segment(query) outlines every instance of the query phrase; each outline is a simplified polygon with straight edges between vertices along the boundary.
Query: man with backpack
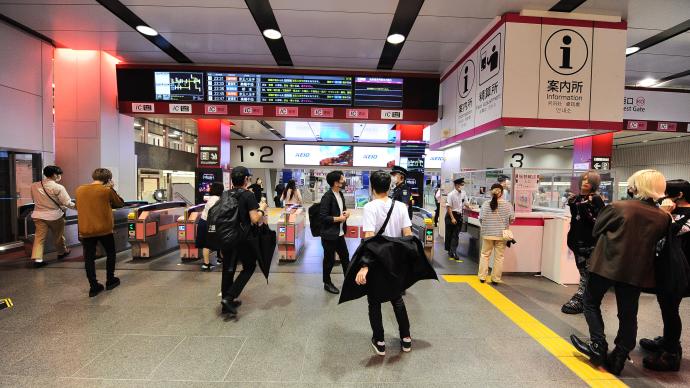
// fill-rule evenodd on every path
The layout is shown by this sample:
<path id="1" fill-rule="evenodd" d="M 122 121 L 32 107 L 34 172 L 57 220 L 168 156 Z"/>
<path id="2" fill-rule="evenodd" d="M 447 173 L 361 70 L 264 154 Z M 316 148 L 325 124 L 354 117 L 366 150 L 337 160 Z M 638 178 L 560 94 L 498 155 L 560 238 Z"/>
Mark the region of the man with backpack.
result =
<path id="1" fill-rule="evenodd" d="M 247 189 L 252 175 L 248 168 L 241 166 L 235 166 L 231 172 L 232 189 L 223 193 L 220 200 L 209 210 L 208 223 L 207 242 L 222 250 L 223 262 L 222 282 L 221 286 L 222 298 L 221 302 L 223 314 L 236 315 L 241 302 L 237 299 L 253 274 L 256 267 L 257 258 L 255 253 L 248 249 L 246 242 L 251 226 L 260 223 L 267 206 L 266 202 L 258 203 L 253 193 Z M 239 275 L 234 280 L 238 259 L 242 264 L 243 268 Z"/>
<path id="2" fill-rule="evenodd" d="M 327 174 L 326 180 L 331 189 L 326 192 L 321 199 L 319 211 L 320 231 L 321 241 L 324 252 L 323 269 L 323 275 L 324 289 L 328 292 L 335 294 L 339 294 L 339 289 L 332 283 L 331 276 L 331 272 L 335 263 L 335 252 L 339 256 L 344 274 L 347 270 L 349 262 L 349 252 L 344 238 L 346 227 L 346 222 L 349 216 L 345 203 L 344 196 L 341 190 L 345 187 L 346 181 L 342 171 L 333 171 Z"/>

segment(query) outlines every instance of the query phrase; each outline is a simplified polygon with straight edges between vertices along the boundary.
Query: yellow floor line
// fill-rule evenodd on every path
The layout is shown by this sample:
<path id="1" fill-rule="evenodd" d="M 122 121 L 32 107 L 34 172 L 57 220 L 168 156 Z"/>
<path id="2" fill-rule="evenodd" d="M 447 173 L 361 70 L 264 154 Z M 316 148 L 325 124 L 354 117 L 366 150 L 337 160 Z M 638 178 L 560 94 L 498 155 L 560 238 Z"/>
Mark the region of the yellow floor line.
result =
<path id="1" fill-rule="evenodd" d="M 582 356 L 572 345 L 524 310 L 510 300 L 490 285 L 480 283 L 476 275 L 442 275 L 448 283 L 466 283 L 492 304 L 508 318 L 528 334 L 586 383 L 591 387 L 628 387 L 615 376 L 601 369 L 596 368 L 589 363 L 586 357 Z"/>

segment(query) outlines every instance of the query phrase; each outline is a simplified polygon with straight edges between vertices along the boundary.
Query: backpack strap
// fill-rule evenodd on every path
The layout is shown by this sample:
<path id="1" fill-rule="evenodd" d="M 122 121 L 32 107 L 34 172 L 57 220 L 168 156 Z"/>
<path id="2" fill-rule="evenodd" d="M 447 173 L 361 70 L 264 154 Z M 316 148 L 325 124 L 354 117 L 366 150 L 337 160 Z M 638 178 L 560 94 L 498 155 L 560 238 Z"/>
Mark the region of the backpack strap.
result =
<path id="1" fill-rule="evenodd" d="M 66 217 L 66 213 L 64 209 L 62 207 L 48 192 L 45 188 L 43 182 L 43 180 L 40 181 L 40 182 L 44 192 L 47 197 L 56 205 L 57 209 L 62 211 L 63 215 L 63 217 Z"/>
<path id="2" fill-rule="evenodd" d="M 388 212 L 385 220 L 379 231 L 378 230 L 377 236 L 383 234 L 392 214 L 392 212 L 395 206 L 395 200 L 392 200 L 392 203 L 390 208 Z"/>

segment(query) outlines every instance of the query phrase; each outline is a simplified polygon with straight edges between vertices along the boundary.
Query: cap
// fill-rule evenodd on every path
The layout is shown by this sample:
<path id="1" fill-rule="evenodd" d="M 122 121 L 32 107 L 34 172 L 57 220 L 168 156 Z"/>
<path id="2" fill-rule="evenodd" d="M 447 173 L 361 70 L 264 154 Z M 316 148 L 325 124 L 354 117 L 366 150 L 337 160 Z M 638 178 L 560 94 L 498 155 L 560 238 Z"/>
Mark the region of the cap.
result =
<path id="1" fill-rule="evenodd" d="M 453 181 L 455 185 L 461 184 L 465 185 L 465 179 L 461 177 L 462 178 L 458 178 Z"/>
<path id="2" fill-rule="evenodd" d="M 392 168 L 391 173 L 392 174 L 398 173 L 406 176 L 408 173 L 408 171 L 404 168 L 396 165 Z"/>
<path id="3" fill-rule="evenodd" d="M 251 171 L 247 168 L 243 166 L 237 166 L 232 169 L 231 175 L 234 176 L 252 176 L 252 175 Z"/>

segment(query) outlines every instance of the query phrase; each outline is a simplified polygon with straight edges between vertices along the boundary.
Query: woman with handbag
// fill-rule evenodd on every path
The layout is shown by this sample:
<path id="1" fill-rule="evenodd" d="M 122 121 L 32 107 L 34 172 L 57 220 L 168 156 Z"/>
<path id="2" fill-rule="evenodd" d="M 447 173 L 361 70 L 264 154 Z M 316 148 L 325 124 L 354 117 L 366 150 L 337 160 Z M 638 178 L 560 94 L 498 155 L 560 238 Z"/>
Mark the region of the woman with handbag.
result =
<path id="1" fill-rule="evenodd" d="M 587 264 L 596 243 L 592 233 L 599 212 L 605 207 L 602 197 L 597 193 L 601 180 L 599 174 L 593 171 L 588 171 L 581 175 L 579 179 L 580 195 L 571 194 L 566 201 L 571 214 L 570 228 L 567 237 L 567 245 L 573 253 L 580 276 L 579 286 L 575 294 L 562 306 L 561 311 L 567 314 L 579 314 L 584 311 L 583 298 L 589 273 Z"/>
<path id="2" fill-rule="evenodd" d="M 490 256 L 494 253 L 494 263 L 491 275 L 491 283 L 495 285 L 501 283 L 502 269 L 505 249 L 507 240 L 512 240 L 512 233 L 504 233 L 504 231 L 509 232 L 509 226 L 515 218 L 512 206 L 508 202 L 503 199 L 504 188 L 500 183 L 496 183 L 491 186 L 490 192 L 492 196 L 491 201 L 485 201 L 481 207 L 480 214 L 482 245 L 480 258 L 479 271 L 478 275 L 480 282 L 484 283 L 488 275 Z"/>

